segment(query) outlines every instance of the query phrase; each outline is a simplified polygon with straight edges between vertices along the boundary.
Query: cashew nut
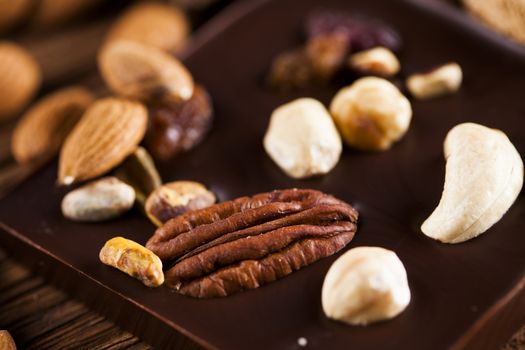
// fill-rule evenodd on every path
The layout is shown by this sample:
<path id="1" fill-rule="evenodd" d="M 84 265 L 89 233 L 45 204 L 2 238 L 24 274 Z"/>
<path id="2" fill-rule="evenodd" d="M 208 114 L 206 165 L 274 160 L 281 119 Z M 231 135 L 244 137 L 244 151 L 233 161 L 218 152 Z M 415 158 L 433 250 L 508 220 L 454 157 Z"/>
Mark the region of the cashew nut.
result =
<path id="1" fill-rule="evenodd" d="M 446 243 L 459 243 L 475 237 L 487 230 L 501 218 L 514 202 L 522 188 L 523 180 L 523 161 L 514 146 L 503 132 L 473 123 L 463 123 L 450 130 L 445 140 L 444 147 L 446 162 L 446 171 L 444 188 L 441 199 L 437 207 L 427 220 L 421 225 L 421 230 L 428 236 Z"/>

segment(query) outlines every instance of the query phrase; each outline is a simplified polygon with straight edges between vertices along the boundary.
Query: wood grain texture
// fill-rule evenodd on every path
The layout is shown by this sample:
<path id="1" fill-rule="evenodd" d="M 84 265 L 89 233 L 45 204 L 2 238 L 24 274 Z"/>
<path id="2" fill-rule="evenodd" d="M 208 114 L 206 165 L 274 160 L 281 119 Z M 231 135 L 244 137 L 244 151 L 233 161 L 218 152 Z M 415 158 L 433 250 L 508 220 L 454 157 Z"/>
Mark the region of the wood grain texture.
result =
<path id="1" fill-rule="evenodd" d="M 107 320 L 86 308 L 83 304 L 71 299 L 67 295 L 55 288 L 45 283 L 42 278 L 32 273 L 9 258 L 0 249 L 0 329 L 7 329 L 17 344 L 18 349 L 123 349 L 144 350 L 152 348 L 133 335 L 122 330 Z"/>

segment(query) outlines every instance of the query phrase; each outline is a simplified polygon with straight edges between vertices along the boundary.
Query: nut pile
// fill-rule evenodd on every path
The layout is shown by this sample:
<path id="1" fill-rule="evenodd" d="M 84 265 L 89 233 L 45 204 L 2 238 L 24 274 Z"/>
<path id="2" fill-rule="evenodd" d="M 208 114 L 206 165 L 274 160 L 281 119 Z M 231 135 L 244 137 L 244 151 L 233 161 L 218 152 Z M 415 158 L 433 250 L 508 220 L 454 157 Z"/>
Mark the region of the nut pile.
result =
<path id="1" fill-rule="evenodd" d="M 272 63 L 267 79 L 270 86 L 277 89 L 284 90 L 299 88 L 314 84 L 325 83 L 330 80 L 339 72 L 347 68 L 351 68 L 361 72 L 390 76 L 395 74 L 399 69 L 396 64 L 397 59 L 393 53 L 399 50 L 402 45 L 401 38 L 397 32 L 385 24 L 377 21 L 354 17 L 342 12 L 328 11 L 318 11 L 310 14 L 305 23 L 306 44 L 302 47 L 290 50 L 278 55 Z M 352 54 L 379 47 L 381 52 L 374 51 L 358 56 Z M 350 54 L 349 65 L 345 64 Z"/>
<path id="2" fill-rule="evenodd" d="M 385 151 L 404 136 L 408 130 L 412 117 L 411 103 L 395 85 L 388 80 L 401 72 L 401 64 L 394 52 L 401 49 L 401 39 L 398 33 L 377 21 L 353 18 L 347 14 L 327 11 L 315 12 L 307 19 L 305 27 L 308 40 L 304 48 L 283 53 L 274 60 L 268 76 L 271 85 L 282 90 L 307 86 L 313 82 L 326 81 L 336 75 L 340 75 L 343 66 L 364 77 L 343 88 L 335 95 L 330 104 L 329 112 L 341 136 L 337 135 L 325 120 L 326 113 L 320 102 L 309 99 L 299 99 L 276 109 L 272 115 L 264 142 L 265 151 L 288 176 L 295 178 L 303 178 L 327 173 L 334 168 L 341 154 L 339 143 L 341 137 L 348 146 L 364 151 Z M 412 74 L 406 80 L 406 87 L 415 99 L 428 99 L 456 92 L 461 85 L 463 73 L 458 63 L 447 63 L 428 72 Z M 311 121 L 315 119 L 319 120 L 315 127 Z M 302 110 L 296 106 L 303 104 Z"/>
<path id="3" fill-rule="evenodd" d="M 113 27 L 98 57 L 101 75 L 114 96 L 96 99 L 90 91 L 80 87 L 70 87 L 50 94 L 29 109 L 16 128 L 12 142 L 12 152 L 18 163 L 47 161 L 60 151 L 58 180 L 61 185 L 70 185 L 91 180 L 65 195 L 61 207 L 64 217 L 79 222 L 95 222 L 115 218 L 138 204 L 157 229 L 144 246 L 121 237 L 111 238 L 100 250 L 99 257 L 102 262 L 136 278 L 150 288 L 165 284 L 180 294 L 197 298 L 223 297 L 270 283 L 343 249 L 353 238 L 357 229 L 358 213 L 350 204 L 314 189 L 283 189 L 215 204 L 217 196 L 202 184 L 192 181 L 174 181 L 163 184 L 153 161 L 166 161 L 197 146 L 207 134 L 213 121 L 213 109 L 210 95 L 172 53 L 183 47 L 189 31 L 187 19 L 178 9 L 158 3 L 139 3 L 129 9 Z M 305 45 L 276 56 L 268 76 L 269 85 L 282 90 L 329 82 L 347 68 L 361 78 L 339 90 L 327 107 L 313 98 L 300 98 L 279 107 L 272 113 L 263 142 L 266 152 L 289 177 L 301 179 L 328 173 L 336 166 L 343 152 L 343 140 L 348 146 L 364 151 L 385 151 L 407 134 L 412 118 L 412 104 L 389 79 L 401 73 L 401 64 L 396 54 L 402 48 L 399 33 L 383 23 L 329 11 L 311 13 L 305 24 Z M 446 176 L 442 197 L 437 207 L 421 227 L 423 234 L 446 243 L 460 243 L 483 233 L 498 221 L 515 201 L 523 186 L 523 162 L 518 152 L 503 132 L 472 123 L 465 123 L 452 128 L 445 140 Z M 361 247 L 350 250 L 335 261 L 326 275 L 322 289 L 322 308 L 327 317 L 354 325 L 362 325 L 395 317 L 408 306 L 411 296 L 405 268 L 394 252 L 378 247 Z M 37 90 L 41 79 L 38 67 L 23 50 L 8 43 L 0 45 L 0 86 L 0 95 L 6 96 L 0 104 L 0 121 L 10 119 L 24 108 Z M 449 63 L 427 72 L 408 75 L 405 86 L 415 99 L 426 99 L 457 92 L 464 76 L 458 63 Z"/>

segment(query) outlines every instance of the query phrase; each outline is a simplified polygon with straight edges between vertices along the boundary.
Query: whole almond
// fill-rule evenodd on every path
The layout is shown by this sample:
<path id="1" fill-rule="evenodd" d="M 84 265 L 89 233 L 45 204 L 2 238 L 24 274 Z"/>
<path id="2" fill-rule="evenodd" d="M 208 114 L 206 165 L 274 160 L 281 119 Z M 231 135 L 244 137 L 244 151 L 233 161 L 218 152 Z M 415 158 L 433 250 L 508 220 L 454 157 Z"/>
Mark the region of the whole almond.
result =
<path id="1" fill-rule="evenodd" d="M 28 111 L 18 123 L 14 131 L 11 146 L 12 153 L 17 162 L 22 163 L 30 162 L 39 159 L 52 157 L 57 153 L 65 138 L 73 128 L 90 104 L 94 101 L 94 97 L 91 92 L 82 87 L 75 86 L 73 87 L 65 88 L 46 96 L 39 101 L 32 107 Z"/>
<path id="2" fill-rule="evenodd" d="M 98 61 L 102 76 L 107 84 L 115 93 L 126 97 L 147 100 L 153 98 L 163 98 L 171 100 L 187 100 L 193 95 L 194 84 L 192 76 L 186 68 L 179 60 L 167 53 L 154 47 L 130 41 L 113 41 L 104 46 L 99 56 Z"/>
<path id="3" fill-rule="evenodd" d="M 0 122 L 12 118 L 23 109 L 32 98 L 40 86 L 42 78 L 40 67 L 34 58 L 23 48 L 16 44 L 5 41 L 1 41 L 0 47 Z"/>
<path id="4" fill-rule="evenodd" d="M 13 339 L 7 330 L 0 330 L 0 349 L 5 350 L 16 350 L 16 346 L 14 341 Z"/>
<path id="5" fill-rule="evenodd" d="M 110 30 L 107 38 L 107 42 L 118 40 L 129 40 L 152 46 L 168 52 L 178 52 L 184 45 L 188 37 L 190 30 L 189 22 L 184 12 L 175 7 L 166 4 L 155 2 L 140 2 L 129 8 L 115 23 Z"/>
<path id="6" fill-rule="evenodd" d="M 60 153 L 59 168 L 59 183 L 67 185 L 96 177 L 105 173 L 119 164 L 136 149 L 143 137 L 147 126 L 147 110 L 142 104 L 129 100 L 117 98 L 106 98 L 97 101 L 88 109 L 66 139 Z"/>
<path id="7" fill-rule="evenodd" d="M 27 15 L 31 8 L 33 4 L 33 0 L 0 0 L 0 32 L 4 32 L 10 30 L 14 26 L 20 23 L 21 20 Z"/>

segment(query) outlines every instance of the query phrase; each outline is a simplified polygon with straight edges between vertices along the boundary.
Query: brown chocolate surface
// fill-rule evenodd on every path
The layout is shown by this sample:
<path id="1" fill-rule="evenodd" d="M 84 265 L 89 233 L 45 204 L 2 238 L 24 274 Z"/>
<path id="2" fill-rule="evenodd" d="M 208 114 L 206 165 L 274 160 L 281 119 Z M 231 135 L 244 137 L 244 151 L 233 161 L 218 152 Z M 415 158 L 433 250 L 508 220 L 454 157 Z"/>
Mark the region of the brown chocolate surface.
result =
<path id="1" fill-rule="evenodd" d="M 391 1 L 325 0 L 321 6 L 350 11 L 380 18 L 395 27 L 403 36 L 404 46 L 400 53 L 403 75 L 451 60 L 459 61 L 464 70 L 465 82 L 458 94 L 428 101 L 413 101 L 414 118 L 407 136 L 386 153 L 361 153 L 345 148 L 340 162 L 329 175 L 300 182 L 286 177 L 263 151 L 262 140 L 272 109 L 299 96 L 313 96 L 327 104 L 341 84 L 281 94 L 269 91 L 260 84 L 273 56 L 299 43 L 302 18 L 322 2 L 311 0 L 272 0 L 240 3 L 217 19 L 201 32 L 186 61 L 197 80 L 210 90 L 216 113 L 215 124 L 209 136 L 195 149 L 160 167 L 164 180 L 190 179 L 202 182 L 218 195 L 220 201 L 274 189 L 294 187 L 318 189 L 351 203 L 361 214 L 358 232 L 348 248 L 365 245 L 375 245 L 394 250 L 405 264 L 413 299 L 406 311 L 394 320 L 365 327 L 350 327 L 327 319 L 322 313 L 320 295 L 324 275 L 337 256 L 327 258 L 264 287 L 220 299 L 196 300 L 170 292 L 168 288 L 148 289 L 138 282 L 98 261 L 98 251 L 107 239 L 119 235 L 144 243 L 156 228 L 136 210 L 115 221 L 98 224 L 80 224 L 67 221 L 60 213 L 60 200 L 67 190 L 56 187 L 56 162 L 37 174 L 0 203 L 1 242 L 22 260 L 33 263 L 59 285 L 152 344 L 162 348 L 182 342 L 182 335 L 209 348 L 240 349 L 299 349 L 297 338 L 306 337 L 310 349 L 395 349 L 492 348 L 506 340 L 525 320 L 525 256 L 523 249 L 525 242 L 525 202 L 522 194 L 501 221 L 480 238 L 450 247 L 423 236 L 418 227 L 438 203 L 445 175 L 442 144 L 447 131 L 459 122 L 472 121 L 504 130 L 520 152 L 525 155 L 524 99 L 525 73 L 525 51 L 477 26 L 470 20 L 441 5 L 423 5 L 417 0 Z"/>

